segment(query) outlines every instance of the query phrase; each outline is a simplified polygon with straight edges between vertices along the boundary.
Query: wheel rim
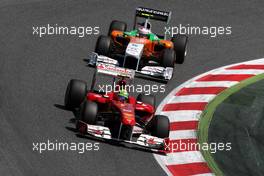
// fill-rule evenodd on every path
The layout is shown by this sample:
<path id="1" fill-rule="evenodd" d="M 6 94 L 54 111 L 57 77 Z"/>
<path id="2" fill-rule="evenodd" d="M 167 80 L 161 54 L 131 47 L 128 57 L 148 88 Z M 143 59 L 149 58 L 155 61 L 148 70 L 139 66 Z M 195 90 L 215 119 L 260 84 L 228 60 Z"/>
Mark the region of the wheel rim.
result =
<path id="1" fill-rule="evenodd" d="M 187 45 L 186 43 L 184 56 L 186 57 L 187 55 Z"/>

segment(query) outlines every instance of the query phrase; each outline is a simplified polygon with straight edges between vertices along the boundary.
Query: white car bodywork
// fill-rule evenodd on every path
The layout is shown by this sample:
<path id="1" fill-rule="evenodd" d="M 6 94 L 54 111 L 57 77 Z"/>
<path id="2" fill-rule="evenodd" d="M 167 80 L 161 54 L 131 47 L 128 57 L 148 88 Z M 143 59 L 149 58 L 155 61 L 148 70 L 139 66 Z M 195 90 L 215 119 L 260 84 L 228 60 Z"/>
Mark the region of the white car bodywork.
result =
<path id="1" fill-rule="evenodd" d="M 141 74 L 150 76 L 155 78 L 160 78 L 166 81 L 170 80 L 172 78 L 173 74 L 173 68 L 171 67 L 151 66 L 146 66 L 144 67 L 140 70 L 138 70 L 138 66 L 137 64 L 137 69 L 135 70 L 136 72 Z M 101 55 L 97 55 L 99 54 L 93 52 L 90 56 L 89 59 L 89 63 L 87 63 L 91 66 L 96 66 L 101 63 L 110 64 L 114 65 L 115 66 L 120 66 L 117 60 L 111 58 L 106 56 Z M 136 59 L 138 59 L 138 64 L 140 60 L 143 52 L 143 47 L 145 47 L 141 44 L 129 43 L 128 47 L 127 47 L 125 56 L 124 61 L 125 62 L 126 57 L 131 56 L 132 56 Z"/>

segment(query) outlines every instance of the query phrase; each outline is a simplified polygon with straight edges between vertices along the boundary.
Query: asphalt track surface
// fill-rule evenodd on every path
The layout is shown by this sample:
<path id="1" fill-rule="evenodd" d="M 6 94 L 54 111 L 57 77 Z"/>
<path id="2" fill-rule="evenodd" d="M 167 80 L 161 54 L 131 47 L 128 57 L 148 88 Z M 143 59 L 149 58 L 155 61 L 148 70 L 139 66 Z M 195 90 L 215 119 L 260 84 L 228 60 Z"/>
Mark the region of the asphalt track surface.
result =
<path id="1" fill-rule="evenodd" d="M 261 80 L 241 89 L 230 96 L 225 100 L 216 108 L 210 126 L 208 139 L 210 143 L 226 143 L 230 142 L 232 145 L 232 151 L 218 151 L 212 155 L 219 168 L 226 175 L 263 175 L 264 171 L 263 162 L 263 155 L 264 149 L 262 140 L 263 132 L 264 101 L 263 102 L 264 95 L 263 91 L 264 87 L 264 79 Z"/>
<path id="2" fill-rule="evenodd" d="M 25 1 L 17 0 L 0 0 L 0 135 L 0 175 L 126 175 L 166 175 L 150 153 L 118 146 L 114 146 L 106 143 L 100 143 L 100 151 L 88 151 L 84 154 L 77 154 L 77 152 L 47 152 L 40 154 L 32 150 L 32 143 L 50 140 L 66 142 L 94 142 L 93 140 L 78 138 L 71 129 L 74 125 L 70 121 L 74 117 L 73 113 L 59 108 L 63 103 L 64 92 L 68 81 L 72 78 L 86 79 L 89 83 L 93 68 L 88 68 L 83 60 L 94 47 L 97 36 L 88 36 L 84 38 L 79 38 L 75 36 L 52 36 L 41 38 L 32 35 L 32 26 L 51 24 L 90 26 L 99 26 L 101 34 L 106 34 L 110 22 L 114 19 L 127 21 L 131 28 L 135 7 L 140 6 L 162 9 L 168 9 L 173 11 L 171 24 L 176 27 L 179 23 L 203 26 L 232 26 L 232 35 L 213 38 L 208 36 L 194 35 L 190 36 L 187 61 L 182 65 L 177 65 L 174 79 L 166 86 L 166 93 L 157 95 L 158 104 L 174 87 L 196 75 L 220 66 L 263 57 L 264 53 L 264 20 L 264 1 L 213 1 L 209 0 L 203 1 L 159 1 L 155 0 L 147 1 L 110 1 L 52 0 Z M 152 84 L 154 83 L 138 79 L 137 84 Z"/>

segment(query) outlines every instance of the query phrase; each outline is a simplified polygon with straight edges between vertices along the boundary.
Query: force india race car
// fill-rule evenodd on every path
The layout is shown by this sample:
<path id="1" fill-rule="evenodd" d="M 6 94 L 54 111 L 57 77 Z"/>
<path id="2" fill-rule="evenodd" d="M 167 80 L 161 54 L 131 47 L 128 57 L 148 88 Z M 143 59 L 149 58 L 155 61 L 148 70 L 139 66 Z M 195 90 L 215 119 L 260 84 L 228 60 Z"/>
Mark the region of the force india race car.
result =
<path id="1" fill-rule="evenodd" d="M 138 94 L 137 100 L 131 96 L 123 97 L 125 96 L 120 96 L 120 92 L 126 88 L 127 82 L 133 80 L 135 72 L 134 70 L 118 67 L 111 64 L 105 64 L 101 63 L 97 65 L 90 90 L 88 90 L 85 82 L 83 81 L 73 79 L 68 84 L 65 96 L 65 107 L 72 110 L 75 109 L 79 110 L 79 115 L 76 120 L 77 120 L 76 127 L 79 133 L 83 135 L 88 135 L 99 138 L 121 142 L 124 142 L 140 146 L 155 152 L 160 152 L 165 151 L 169 135 L 169 121 L 168 117 L 161 115 L 154 115 L 155 111 L 155 97 L 151 95 Z M 97 77 L 98 79 L 105 75 L 110 76 L 112 84 L 116 88 L 109 92 L 97 91 Z"/>
<path id="2" fill-rule="evenodd" d="M 150 20 L 162 21 L 168 24 L 171 16 L 171 12 L 162 11 L 139 7 L 136 10 L 133 31 L 127 31 L 127 25 L 125 22 L 117 21 L 112 21 L 109 28 L 108 36 L 102 35 L 98 38 L 95 49 L 95 53 L 91 54 L 89 65 L 95 66 L 97 62 L 112 63 L 125 68 L 136 70 L 137 75 L 148 75 L 147 77 L 166 82 L 172 78 L 175 63 L 182 64 L 186 55 L 187 36 L 183 35 L 175 35 L 169 40 L 167 40 L 166 34 L 163 36 L 152 33 Z M 145 22 L 140 23 L 137 21 L 144 18 Z"/>

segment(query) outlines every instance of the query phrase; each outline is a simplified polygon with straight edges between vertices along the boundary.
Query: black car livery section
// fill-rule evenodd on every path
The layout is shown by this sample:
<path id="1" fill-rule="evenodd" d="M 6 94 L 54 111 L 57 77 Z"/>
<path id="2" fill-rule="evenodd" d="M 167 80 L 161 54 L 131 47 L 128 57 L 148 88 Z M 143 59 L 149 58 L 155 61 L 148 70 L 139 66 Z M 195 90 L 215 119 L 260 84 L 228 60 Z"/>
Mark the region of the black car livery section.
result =
<path id="1" fill-rule="evenodd" d="M 156 20 L 163 21 L 167 23 L 169 23 L 171 16 L 171 12 L 167 12 L 158 10 L 151 9 L 149 8 L 139 7 L 137 8 L 136 9 L 136 17 L 140 17 L 153 19 Z"/>

